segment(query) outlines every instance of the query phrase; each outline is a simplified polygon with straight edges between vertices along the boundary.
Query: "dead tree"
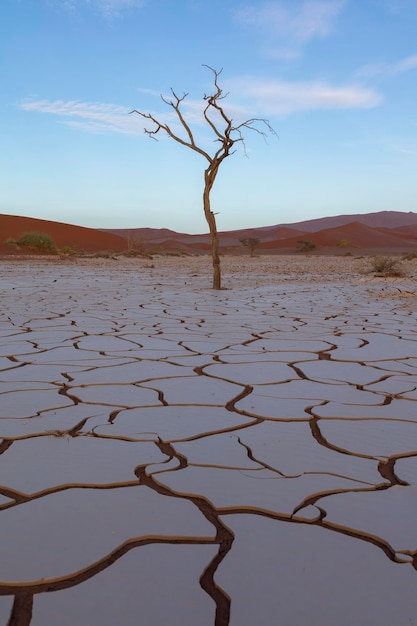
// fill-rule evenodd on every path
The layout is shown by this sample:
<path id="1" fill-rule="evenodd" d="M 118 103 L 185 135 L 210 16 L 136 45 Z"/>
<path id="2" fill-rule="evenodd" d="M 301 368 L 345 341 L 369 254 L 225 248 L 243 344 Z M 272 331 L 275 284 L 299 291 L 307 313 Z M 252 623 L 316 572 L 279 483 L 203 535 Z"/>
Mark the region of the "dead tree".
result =
<path id="1" fill-rule="evenodd" d="M 213 73 L 214 87 L 212 94 L 204 94 L 203 99 L 206 103 L 203 110 L 203 117 L 214 135 L 215 150 L 212 155 L 196 143 L 194 133 L 190 125 L 185 118 L 181 107 L 183 102 L 189 94 L 185 92 L 180 98 L 171 87 L 172 98 L 167 98 L 161 94 L 162 101 L 174 110 L 181 128 L 184 132 L 184 136 L 175 133 L 169 125 L 158 120 L 154 115 L 134 109 L 131 113 L 135 113 L 146 119 L 150 120 L 155 126 L 151 129 L 145 129 L 145 133 L 153 139 L 157 139 L 156 135 L 161 131 L 165 132 L 169 137 L 182 145 L 191 149 L 201 155 L 208 161 L 208 165 L 204 172 L 204 181 L 203 204 L 204 214 L 209 227 L 212 249 L 213 289 L 221 289 L 221 273 L 218 235 L 215 214 L 211 209 L 210 194 L 221 164 L 227 157 L 234 153 L 233 147 L 236 143 L 241 142 L 245 151 L 244 137 L 242 133 L 243 129 L 253 130 L 261 135 L 266 139 L 266 133 L 259 128 L 263 125 L 270 133 L 275 134 L 268 120 L 259 118 L 252 118 L 238 124 L 234 124 L 233 120 L 227 115 L 222 105 L 222 101 L 226 98 L 228 94 L 224 94 L 218 83 L 219 76 L 222 70 L 218 71 L 207 65 L 203 65 Z"/>
<path id="2" fill-rule="evenodd" d="M 244 247 L 248 247 L 250 254 L 251 257 L 254 257 L 255 250 L 257 246 L 261 243 L 260 239 L 256 238 L 250 238 L 252 237 L 248 238 L 243 238 L 239 239 L 239 241 Z"/>

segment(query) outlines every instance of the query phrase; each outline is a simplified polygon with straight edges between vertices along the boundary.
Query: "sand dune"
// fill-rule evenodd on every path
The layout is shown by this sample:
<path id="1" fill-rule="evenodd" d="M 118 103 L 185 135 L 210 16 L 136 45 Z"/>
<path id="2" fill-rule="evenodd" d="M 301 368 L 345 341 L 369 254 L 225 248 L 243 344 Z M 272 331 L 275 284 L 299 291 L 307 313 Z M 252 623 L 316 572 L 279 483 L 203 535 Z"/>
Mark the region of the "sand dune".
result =
<path id="1" fill-rule="evenodd" d="M 60 248 L 67 246 L 89 252 L 94 252 L 106 250 L 121 251 L 127 249 L 127 242 L 121 237 L 111 233 L 107 233 L 94 229 L 56 222 L 32 218 L 6 215 L 0 215 L 0 254 L 24 254 L 26 250 L 22 249 L 18 250 L 13 246 L 4 243 L 9 238 L 18 239 L 23 232 L 40 232 L 45 233 L 52 237 L 57 247 Z"/>
<path id="2" fill-rule="evenodd" d="M 260 242 L 257 252 L 261 254 L 292 254 L 300 248 L 299 240 L 308 240 L 316 245 L 315 254 L 342 254 L 355 251 L 359 254 L 394 253 L 401 254 L 417 251 L 417 224 L 413 224 L 413 220 L 417 218 L 415 214 L 396 212 L 382 212 L 378 213 L 350 217 L 359 219 L 346 223 L 347 215 L 300 222 L 297 228 L 286 225 L 282 225 L 236 230 L 219 233 L 219 240 L 222 253 L 247 254 L 246 249 L 239 243 L 242 238 L 257 238 Z M 146 251 L 161 252 L 177 251 L 190 254 L 207 253 L 211 248 L 209 233 L 197 234 L 178 233 L 167 228 L 96 229 L 27 217 L 0 215 L 0 254 L 5 255 L 25 254 L 32 251 L 20 249 L 4 242 L 9 238 L 17 238 L 24 232 L 30 231 L 43 232 L 52 237 L 57 248 L 70 247 L 89 253 L 104 251 L 122 252 L 127 249 L 129 240 Z M 318 225 L 323 227 L 319 230 L 314 230 Z M 410 224 L 404 225 L 408 219 Z"/>
<path id="3" fill-rule="evenodd" d="M 297 248 L 299 240 L 307 240 L 316 244 L 317 248 L 335 248 L 344 249 L 358 248 L 362 250 L 373 249 L 400 249 L 405 248 L 410 249 L 417 248 L 417 240 L 411 236 L 407 236 L 405 231 L 400 232 L 389 229 L 385 229 L 373 228 L 358 222 L 354 222 L 334 228 L 330 228 L 274 242 L 269 242 L 263 245 L 263 247 L 275 247 L 279 249 L 290 248 Z"/>

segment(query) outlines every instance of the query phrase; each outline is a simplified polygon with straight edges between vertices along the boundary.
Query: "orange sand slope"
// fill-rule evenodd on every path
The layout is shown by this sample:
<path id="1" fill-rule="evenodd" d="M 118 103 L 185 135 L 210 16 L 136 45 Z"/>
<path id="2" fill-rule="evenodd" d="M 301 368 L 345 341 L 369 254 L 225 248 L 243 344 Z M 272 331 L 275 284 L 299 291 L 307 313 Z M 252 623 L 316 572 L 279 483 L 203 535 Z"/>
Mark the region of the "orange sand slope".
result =
<path id="1" fill-rule="evenodd" d="M 32 218 L 4 215 L 0 215 L 0 254 L 25 254 L 25 249 L 16 249 L 16 247 L 5 243 L 8 238 L 18 239 L 23 232 L 41 232 L 51 236 L 58 248 L 70 247 L 88 252 L 95 252 L 107 250 L 120 251 L 127 249 L 127 243 L 122 237 L 94 229 L 50 221 Z"/>

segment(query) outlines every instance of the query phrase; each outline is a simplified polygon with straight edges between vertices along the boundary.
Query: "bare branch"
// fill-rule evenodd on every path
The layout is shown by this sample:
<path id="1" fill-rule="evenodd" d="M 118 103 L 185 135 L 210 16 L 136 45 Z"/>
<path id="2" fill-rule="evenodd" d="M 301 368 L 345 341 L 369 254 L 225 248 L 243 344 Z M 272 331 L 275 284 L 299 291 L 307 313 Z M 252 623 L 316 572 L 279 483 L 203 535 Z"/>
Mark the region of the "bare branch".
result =
<path id="1" fill-rule="evenodd" d="M 161 97 L 165 103 L 169 104 L 175 111 L 179 119 L 181 124 L 185 130 L 189 138 L 192 149 L 196 149 L 195 141 L 191 130 L 184 118 L 180 109 L 180 105 L 183 100 L 189 95 L 185 92 L 180 99 L 171 87 L 171 91 L 176 101 L 175 103 L 167 100 L 161 95 Z"/>
<path id="2" fill-rule="evenodd" d="M 209 154 L 195 144 L 191 131 L 189 130 L 190 141 L 188 142 L 183 139 L 174 133 L 168 124 L 163 124 L 152 115 L 148 113 L 144 113 L 135 109 L 133 109 L 129 114 L 135 113 L 146 119 L 150 119 L 156 126 L 155 130 L 146 129 L 145 127 L 144 131 L 151 139 L 158 140 L 155 136 L 161 129 L 171 138 L 177 142 L 197 152 L 206 158 L 211 163 L 211 158 Z M 176 105 L 173 104 L 167 103 L 175 109 L 180 120 L 180 122 L 183 118 L 180 111 L 176 109 Z M 183 126 L 187 129 L 188 127 L 184 120 Z"/>

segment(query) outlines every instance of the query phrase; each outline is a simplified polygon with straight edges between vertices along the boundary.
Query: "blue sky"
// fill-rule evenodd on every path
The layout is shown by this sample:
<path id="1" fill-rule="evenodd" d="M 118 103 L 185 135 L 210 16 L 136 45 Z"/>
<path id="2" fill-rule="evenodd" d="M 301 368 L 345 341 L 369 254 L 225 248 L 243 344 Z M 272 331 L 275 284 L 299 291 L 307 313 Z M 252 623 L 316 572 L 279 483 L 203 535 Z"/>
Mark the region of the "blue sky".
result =
<path id="1" fill-rule="evenodd" d="M 203 64 L 223 70 L 218 83 L 229 94 L 223 106 L 237 124 L 251 117 L 268 118 L 278 136 L 270 136 L 267 143 L 256 133 L 246 132 L 246 155 L 240 149 L 223 163 L 212 193 L 212 208 L 217 214 L 219 230 L 288 223 L 330 215 L 390 210 L 417 211 L 417 0 L 104 0 L 0 0 L 1 91 L 0 213 L 29 216 L 94 227 L 164 227 L 191 233 L 207 231 L 202 209 L 204 158 L 169 139 L 151 140 L 144 132 L 144 119 L 128 113 L 133 107 L 175 124 L 159 94 L 169 95 L 171 86 L 179 95 L 188 92 L 183 111 L 193 128 L 197 142 L 210 152 L 216 147 L 207 125 L 201 122 L 201 97 L 213 89 L 212 74 Z"/>

